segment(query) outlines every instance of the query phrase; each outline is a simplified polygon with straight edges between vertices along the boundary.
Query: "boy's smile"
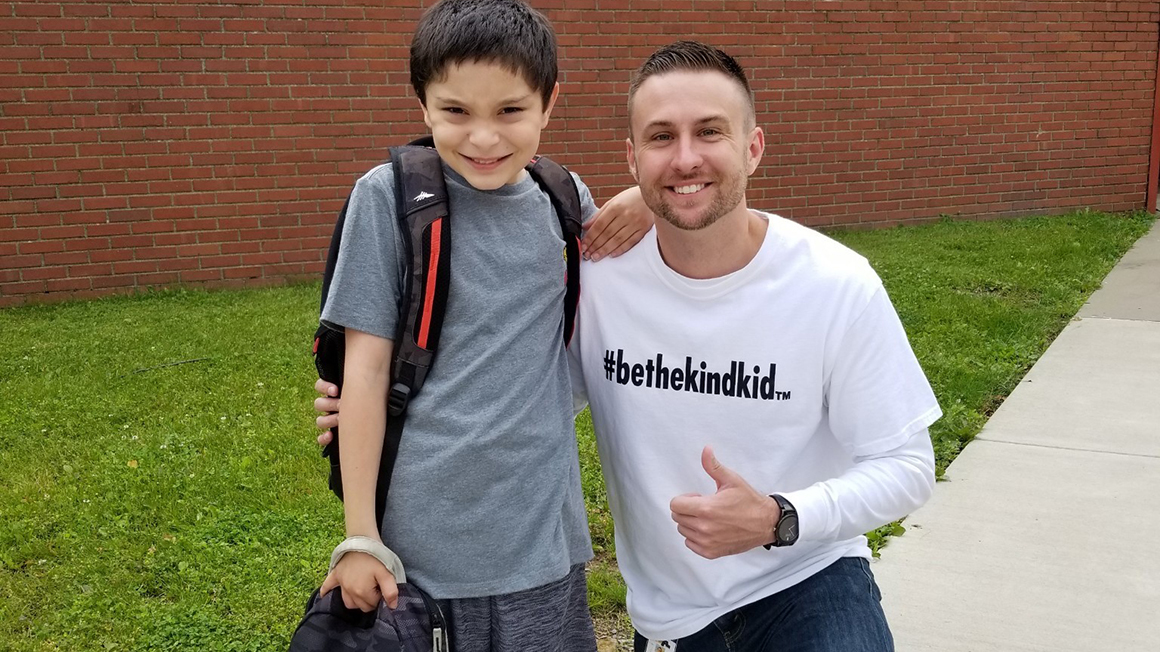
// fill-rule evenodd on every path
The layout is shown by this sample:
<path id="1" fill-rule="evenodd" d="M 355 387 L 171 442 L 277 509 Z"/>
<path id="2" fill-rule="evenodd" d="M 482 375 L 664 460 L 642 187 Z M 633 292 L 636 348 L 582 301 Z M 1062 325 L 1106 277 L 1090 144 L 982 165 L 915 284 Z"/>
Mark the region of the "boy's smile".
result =
<path id="1" fill-rule="evenodd" d="M 441 78 L 428 84 L 426 90 L 426 105 L 422 107 L 426 124 L 431 129 L 436 148 L 442 159 L 478 190 L 493 190 L 522 179 L 525 166 L 537 152 L 541 131 L 546 125 L 558 91 L 558 84 L 554 89 L 548 106 L 544 108 L 541 94 L 532 88 L 523 77 L 506 66 L 489 62 L 464 62 L 448 66 Z"/>

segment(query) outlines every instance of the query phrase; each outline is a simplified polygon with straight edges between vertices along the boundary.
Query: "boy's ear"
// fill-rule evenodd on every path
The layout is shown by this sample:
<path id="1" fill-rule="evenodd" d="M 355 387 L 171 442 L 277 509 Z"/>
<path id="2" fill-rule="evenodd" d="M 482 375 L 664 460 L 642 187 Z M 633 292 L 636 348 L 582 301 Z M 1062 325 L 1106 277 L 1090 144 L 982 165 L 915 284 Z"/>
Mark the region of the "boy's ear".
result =
<path id="1" fill-rule="evenodd" d="M 639 184 L 639 180 L 637 173 L 634 151 L 634 146 L 631 138 L 626 138 L 626 148 L 627 160 L 630 172 L 634 180 Z"/>
<path id="2" fill-rule="evenodd" d="M 418 100 L 423 114 L 423 118 L 426 125 L 430 130 L 432 127 L 432 123 L 430 118 L 428 109 L 425 104 L 422 100 Z"/>
<path id="3" fill-rule="evenodd" d="M 541 128 L 546 127 L 548 120 L 556 102 L 559 92 L 559 84 L 557 81 L 554 85 L 548 104 L 544 108 L 542 125 Z"/>

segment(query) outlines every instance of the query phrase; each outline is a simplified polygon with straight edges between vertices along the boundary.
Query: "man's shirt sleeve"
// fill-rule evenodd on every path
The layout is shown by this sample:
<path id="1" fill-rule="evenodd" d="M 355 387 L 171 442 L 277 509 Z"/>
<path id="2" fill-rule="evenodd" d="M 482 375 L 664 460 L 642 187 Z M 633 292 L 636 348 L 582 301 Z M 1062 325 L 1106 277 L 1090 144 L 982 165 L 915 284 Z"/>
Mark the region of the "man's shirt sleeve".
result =
<path id="1" fill-rule="evenodd" d="M 853 458 L 853 465 L 839 477 L 820 482 L 804 489 L 784 494 L 799 512 L 800 538 L 805 541 L 836 541 L 853 537 L 902 517 L 923 504 L 933 492 L 935 462 L 928 429 L 941 415 L 941 410 L 908 341 L 902 325 L 884 289 L 879 285 L 862 311 L 838 341 L 826 379 L 825 398 L 831 432 Z"/>

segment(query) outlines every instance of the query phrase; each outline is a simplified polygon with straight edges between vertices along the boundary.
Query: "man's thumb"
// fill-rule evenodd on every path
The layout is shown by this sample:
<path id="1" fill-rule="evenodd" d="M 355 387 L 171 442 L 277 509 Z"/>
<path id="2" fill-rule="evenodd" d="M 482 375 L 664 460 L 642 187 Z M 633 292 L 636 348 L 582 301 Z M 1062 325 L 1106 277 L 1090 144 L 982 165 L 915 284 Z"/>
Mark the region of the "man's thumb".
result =
<path id="1" fill-rule="evenodd" d="M 710 446 L 705 446 L 702 452 L 701 459 L 702 465 L 707 474 L 715 481 L 718 491 L 727 486 L 731 485 L 736 475 L 732 470 L 724 466 L 715 456 Z"/>

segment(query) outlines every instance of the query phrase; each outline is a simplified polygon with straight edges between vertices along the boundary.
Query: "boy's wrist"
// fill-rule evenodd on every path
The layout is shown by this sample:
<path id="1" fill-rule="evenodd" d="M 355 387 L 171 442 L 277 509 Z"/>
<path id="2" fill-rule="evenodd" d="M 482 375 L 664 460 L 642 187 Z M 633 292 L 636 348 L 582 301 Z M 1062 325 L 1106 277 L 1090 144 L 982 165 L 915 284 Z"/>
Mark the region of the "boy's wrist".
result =
<path id="1" fill-rule="evenodd" d="M 406 583 L 406 578 L 402 563 L 396 554 L 384 545 L 378 537 L 353 536 L 346 539 L 336 547 L 332 554 L 328 573 L 332 572 L 342 557 L 351 552 L 360 552 L 371 556 L 379 561 L 394 577 L 397 583 Z"/>
<path id="2" fill-rule="evenodd" d="M 365 537 L 381 541 L 381 535 L 378 530 L 377 525 L 373 523 L 368 526 L 353 526 L 349 523 L 345 532 L 346 538 L 359 537 Z"/>

